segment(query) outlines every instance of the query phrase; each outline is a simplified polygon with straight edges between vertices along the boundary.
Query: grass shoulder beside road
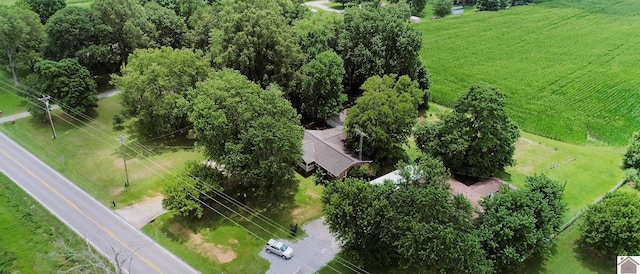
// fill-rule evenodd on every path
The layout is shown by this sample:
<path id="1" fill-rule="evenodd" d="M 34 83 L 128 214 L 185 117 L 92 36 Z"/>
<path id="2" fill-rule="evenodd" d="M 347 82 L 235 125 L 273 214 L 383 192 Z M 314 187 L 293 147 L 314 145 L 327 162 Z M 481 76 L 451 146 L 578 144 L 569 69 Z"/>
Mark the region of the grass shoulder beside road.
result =
<path id="1" fill-rule="evenodd" d="M 85 242 L 28 195 L 0 172 L 0 185 L 2 189 L 0 193 L 0 257 L 0 273 L 49 273 L 68 270 L 77 265 L 88 263 L 87 261 L 79 261 L 71 258 L 74 253 L 79 254 L 90 250 Z M 104 265 L 109 265 L 106 261 Z"/>
<path id="2" fill-rule="evenodd" d="M 135 156 L 127 158 L 130 187 L 124 188 L 125 174 L 124 164 L 120 150 L 121 144 L 116 140 L 121 134 L 127 136 L 127 132 L 115 132 L 111 130 L 112 118 L 121 108 L 116 97 L 111 97 L 100 100 L 92 121 L 78 121 L 58 111 L 54 111 L 54 123 L 58 138 L 54 140 L 48 122 L 38 121 L 31 117 L 17 120 L 15 124 L 5 123 L 0 126 L 0 130 L 31 152 L 37 157 L 75 183 L 94 197 L 105 204 L 109 204 L 113 199 L 121 207 L 151 197 L 157 196 L 162 189 L 165 176 L 170 176 L 187 160 L 196 160 L 201 158 L 200 154 L 191 149 L 174 149 L 159 143 L 147 143 L 151 151 L 145 151 L 133 144 L 131 138 L 127 142 L 131 148 L 127 150 L 128 155 Z M 145 153 L 139 156 L 136 152 Z"/>
<path id="3" fill-rule="evenodd" d="M 0 111 L 2 111 L 0 118 L 4 117 L 21 112 L 26 111 L 26 101 L 21 98 L 17 95 L 17 90 L 13 85 L 13 81 L 10 75 L 4 71 L 0 71 Z"/>

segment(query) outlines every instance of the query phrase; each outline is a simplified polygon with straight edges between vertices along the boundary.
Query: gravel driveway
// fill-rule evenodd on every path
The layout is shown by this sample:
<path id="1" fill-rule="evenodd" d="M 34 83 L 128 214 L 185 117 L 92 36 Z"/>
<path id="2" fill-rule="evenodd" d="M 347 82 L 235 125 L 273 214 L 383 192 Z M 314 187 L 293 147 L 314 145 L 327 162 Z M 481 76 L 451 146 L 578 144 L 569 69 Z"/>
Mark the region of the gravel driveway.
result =
<path id="1" fill-rule="evenodd" d="M 328 228 L 324 223 L 324 218 L 320 218 L 307 224 L 302 227 L 307 236 L 303 239 L 293 242 L 285 240 L 283 242 L 294 249 L 294 256 L 290 259 L 286 260 L 273 254 L 267 253 L 263 248 L 259 255 L 269 261 L 271 266 L 266 274 L 314 273 L 331 261 L 339 251 L 339 244 L 330 233 Z"/>

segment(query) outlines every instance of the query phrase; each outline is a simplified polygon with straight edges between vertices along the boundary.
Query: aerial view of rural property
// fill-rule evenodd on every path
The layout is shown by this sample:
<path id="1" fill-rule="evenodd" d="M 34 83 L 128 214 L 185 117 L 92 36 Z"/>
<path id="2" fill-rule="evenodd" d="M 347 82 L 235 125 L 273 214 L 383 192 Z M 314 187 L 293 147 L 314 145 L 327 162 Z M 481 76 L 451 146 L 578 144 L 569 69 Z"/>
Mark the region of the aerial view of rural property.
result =
<path id="1" fill-rule="evenodd" d="M 27 0 L 0 0 L 0 273 L 212 273 L 321 273 L 370 274 L 457 273 L 640 273 L 640 0 Z"/>

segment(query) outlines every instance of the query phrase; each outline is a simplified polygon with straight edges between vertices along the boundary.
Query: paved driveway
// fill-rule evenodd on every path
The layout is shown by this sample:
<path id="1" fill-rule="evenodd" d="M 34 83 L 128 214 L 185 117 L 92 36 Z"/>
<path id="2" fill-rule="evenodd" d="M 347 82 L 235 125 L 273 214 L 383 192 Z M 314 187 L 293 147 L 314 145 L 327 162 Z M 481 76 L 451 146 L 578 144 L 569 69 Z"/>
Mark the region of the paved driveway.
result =
<path id="1" fill-rule="evenodd" d="M 314 273 L 323 267 L 334 258 L 339 251 L 339 244 L 330 233 L 328 228 L 324 223 L 324 217 L 309 223 L 303 226 L 303 229 L 307 235 L 304 239 L 293 242 L 285 240 L 283 242 L 294 249 L 294 255 L 291 259 L 286 260 L 273 254 L 267 253 L 263 248 L 259 255 L 267 260 L 272 264 L 266 274 Z"/>

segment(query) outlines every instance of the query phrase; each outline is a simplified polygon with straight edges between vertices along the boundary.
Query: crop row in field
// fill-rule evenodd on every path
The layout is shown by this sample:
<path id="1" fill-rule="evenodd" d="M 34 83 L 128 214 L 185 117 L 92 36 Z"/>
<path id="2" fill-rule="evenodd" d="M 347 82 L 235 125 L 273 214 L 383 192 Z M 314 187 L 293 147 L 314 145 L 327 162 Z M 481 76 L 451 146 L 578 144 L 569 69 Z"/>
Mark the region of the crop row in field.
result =
<path id="1" fill-rule="evenodd" d="M 421 56 L 427 65 L 433 79 L 432 92 L 434 101 L 451 106 L 457 97 L 471 85 L 478 82 L 485 82 L 496 85 L 507 94 L 507 110 L 510 116 L 525 130 L 551 138 L 576 143 L 583 143 L 591 138 L 613 145 L 625 144 L 633 131 L 640 129 L 640 71 L 640 54 L 640 34 L 637 30 L 640 26 L 640 2 L 631 0 L 609 1 L 550 1 L 524 7 L 517 7 L 498 12 L 477 12 L 419 23 L 417 27 L 423 34 L 423 46 Z"/>

